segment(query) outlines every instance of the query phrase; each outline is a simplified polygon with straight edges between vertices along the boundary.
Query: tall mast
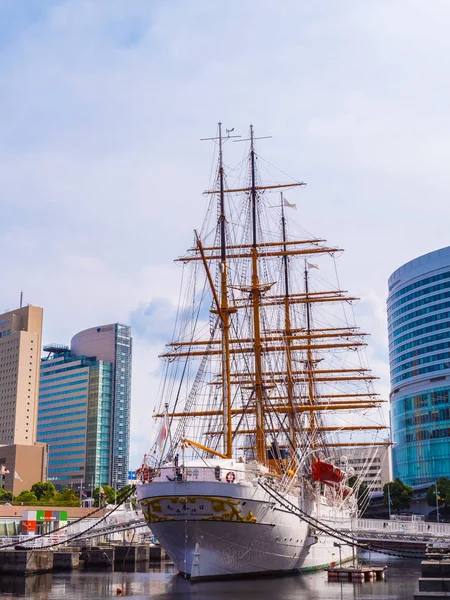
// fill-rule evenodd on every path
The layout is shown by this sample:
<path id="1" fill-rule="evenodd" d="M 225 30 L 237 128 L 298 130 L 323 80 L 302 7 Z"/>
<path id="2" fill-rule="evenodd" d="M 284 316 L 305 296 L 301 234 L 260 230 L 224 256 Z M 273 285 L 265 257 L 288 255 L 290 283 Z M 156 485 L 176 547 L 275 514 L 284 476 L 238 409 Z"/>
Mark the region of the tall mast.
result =
<path id="1" fill-rule="evenodd" d="M 305 289 L 306 311 L 307 351 L 307 356 L 306 367 L 308 386 L 308 395 L 309 403 L 311 407 L 310 412 L 310 421 L 309 426 L 312 437 L 312 446 L 315 450 L 315 413 L 314 409 L 315 399 L 314 386 L 313 367 L 314 367 L 311 343 L 311 306 L 309 301 L 310 297 L 309 292 L 309 277 L 307 260 L 305 260 L 305 268 L 304 273 Z"/>
<path id="2" fill-rule="evenodd" d="M 223 409 L 224 453 L 228 459 L 232 457 L 232 425 L 231 402 L 230 361 L 230 343 L 229 339 L 230 319 L 226 254 L 226 242 L 225 229 L 226 219 L 225 215 L 223 153 L 222 152 L 222 124 L 220 121 L 218 125 L 219 131 L 219 174 L 220 196 L 220 213 L 219 220 L 221 257 L 220 262 L 221 284 L 221 321 L 222 343 L 222 369 Z"/>
<path id="3" fill-rule="evenodd" d="M 251 288 L 253 304 L 254 353 L 255 367 L 255 389 L 256 405 L 255 409 L 256 431 L 256 450 L 258 462 L 266 463 L 265 417 L 264 414 L 265 410 L 264 401 L 262 358 L 261 329 L 260 318 L 260 288 L 258 270 L 257 229 L 257 199 L 255 158 L 253 125 L 250 125 L 250 140 L 251 194 L 252 232 L 252 246 L 251 250 L 252 272 L 252 284 Z"/>
<path id="4" fill-rule="evenodd" d="M 289 297 L 290 292 L 289 285 L 289 276 L 286 231 L 286 223 L 284 205 L 283 192 L 280 192 L 281 206 L 281 216 L 283 249 L 284 253 L 282 258 L 284 275 L 285 325 L 286 363 L 287 385 L 287 396 L 288 404 L 291 409 L 289 416 L 289 434 L 291 442 L 295 449 L 296 443 L 295 414 L 294 409 L 294 387 L 292 365 L 292 349 L 291 351 L 292 338 Z M 293 455 L 296 454 L 294 449 Z"/>

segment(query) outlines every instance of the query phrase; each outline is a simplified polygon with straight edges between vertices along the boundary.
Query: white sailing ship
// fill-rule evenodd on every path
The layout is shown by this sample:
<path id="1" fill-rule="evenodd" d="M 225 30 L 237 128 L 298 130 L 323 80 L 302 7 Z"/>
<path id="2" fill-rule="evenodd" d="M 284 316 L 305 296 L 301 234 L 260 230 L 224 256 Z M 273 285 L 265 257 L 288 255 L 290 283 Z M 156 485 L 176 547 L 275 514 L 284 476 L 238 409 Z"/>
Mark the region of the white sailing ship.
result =
<path id="1" fill-rule="evenodd" d="M 179 572 L 193 579 L 271 574 L 318 569 L 351 557 L 353 547 L 337 542 L 337 532 L 350 529 L 363 476 L 375 466 L 368 449 L 387 445 L 379 400 L 364 356 L 365 336 L 349 317 L 352 303 L 358 300 L 325 280 L 327 269 L 315 261 L 332 261 L 332 274 L 339 248 L 327 246 L 325 240 L 294 234 L 296 225 L 286 213 L 294 207 L 282 194 L 287 189 L 305 186 L 302 182 L 263 184 L 257 164 L 266 163 L 256 154 L 253 127 L 248 141 L 248 158 L 235 169 L 224 169 L 223 144 L 237 139 L 219 125 L 217 138 L 218 164 L 205 221 L 186 256 L 180 259 L 184 273 L 173 340 L 163 356 L 166 366 L 156 418 L 161 419 L 157 454 L 147 454 L 139 474 L 138 497 L 148 525 L 172 559 Z M 363 447 L 367 460 L 356 476 L 351 466 Z"/>

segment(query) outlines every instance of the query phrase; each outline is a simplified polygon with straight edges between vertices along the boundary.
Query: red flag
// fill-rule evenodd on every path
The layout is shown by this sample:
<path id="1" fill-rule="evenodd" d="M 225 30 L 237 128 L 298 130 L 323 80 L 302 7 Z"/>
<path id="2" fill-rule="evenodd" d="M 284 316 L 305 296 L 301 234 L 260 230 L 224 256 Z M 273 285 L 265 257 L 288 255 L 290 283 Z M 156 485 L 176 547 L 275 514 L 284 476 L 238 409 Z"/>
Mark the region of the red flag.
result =
<path id="1" fill-rule="evenodd" d="M 156 440 L 156 444 L 159 448 L 161 450 L 163 449 L 167 436 L 168 431 L 166 415 L 165 414 L 159 431 Z"/>

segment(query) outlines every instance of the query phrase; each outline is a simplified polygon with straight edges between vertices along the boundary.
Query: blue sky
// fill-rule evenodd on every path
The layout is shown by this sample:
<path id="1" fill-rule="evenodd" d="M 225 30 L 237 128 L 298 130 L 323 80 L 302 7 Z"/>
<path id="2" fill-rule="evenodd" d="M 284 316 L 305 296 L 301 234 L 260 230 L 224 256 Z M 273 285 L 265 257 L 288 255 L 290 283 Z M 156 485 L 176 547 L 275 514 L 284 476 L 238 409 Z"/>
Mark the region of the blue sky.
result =
<path id="1" fill-rule="evenodd" d="M 252 121 L 257 133 L 274 136 L 259 152 L 292 176 L 308 182 L 307 188 L 290 199 L 299 205 L 296 217 L 307 230 L 347 249 L 340 262 L 343 287 L 363 297 L 357 309 L 363 328 L 372 334 L 369 358 L 381 377 L 380 390 L 388 394 L 387 348 L 384 308 L 388 275 L 406 260 L 449 244 L 449 71 L 450 43 L 447 32 L 450 10 L 447 2 L 436 0 L 431 5 L 420 0 L 380 0 L 376 2 L 283 0 L 238 0 L 225 3 L 214 0 L 60 0 L 1 1 L 0 7 L 0 252 L 4 258 L 0 310 L 16 306 L 22 288 L 27 302 L 45 307 L 44 342 L 67 342 L 77 330 L 117 320 L 135 325 L 133 408 L 133 463 L 146 450 L 151 419 L 138 418 L 154 403 L 161 341 L 160 307 L 176 302 L 180 270 L 171 262 L 191 243 L 193 227 L 200 227 L 205 203 L 201 193 L 210 184 L 211 148 L 198 139 L 213 134 L 218 120 L 244 134 Z M 228 161 L 237 162 L 241 156 L 234 152 Z"/>

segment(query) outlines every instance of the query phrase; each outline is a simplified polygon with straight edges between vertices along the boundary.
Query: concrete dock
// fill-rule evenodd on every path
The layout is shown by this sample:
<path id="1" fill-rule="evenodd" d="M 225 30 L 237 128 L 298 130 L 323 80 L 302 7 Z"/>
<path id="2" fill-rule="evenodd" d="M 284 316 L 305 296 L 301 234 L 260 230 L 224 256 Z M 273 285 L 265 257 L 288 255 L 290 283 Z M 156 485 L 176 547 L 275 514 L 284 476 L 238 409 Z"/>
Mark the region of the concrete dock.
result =
<path id="1" fill-rule="evenodd" d="M 53 552 L 46 551 L 24 550 L 8 550 L 0 552 L 0 574 L 25 574 L 49 572 L 53 570 Z"/>
<path id="2" fill-rule="evenodd" d="M 440 560 L 432 559 L 422 561 L 421 566 L 421 576 L 418 582 L 419 591 L 414 594 L 414 600 L 430 600 L 436 598 L 450 598 L 450 558 L 445 558 Z"/>
<path id="3" fill-rule="evenodd" d="M 11 549 L 0 551 L 0 574 L 31 574 L 55 571 L 70 571 L 81 567 L 92 568 L 115 568 L 130 567 L 140 564 L 147 565 L 151 562 L 158 562 L 167 558 L 165 551 L 158 546 L 149 546 L 145 544 L 137 544 L 135 545 L 111 545 L 86 547 L 82 548 L 60 547 L 54 550 L 38 549 L 29 550 Z"/>
<path id="4" fill-rule="evenodd" d="M 119 565 L 124 563 L 128 564 L 145 563 L 149 563 L 150 557 L 150 549 L 148 545 L 134 545 L 132 546 L 128 545 L 126 546 L 115 546 L 115 555 L 114 559 L 115 565 Z"/>

